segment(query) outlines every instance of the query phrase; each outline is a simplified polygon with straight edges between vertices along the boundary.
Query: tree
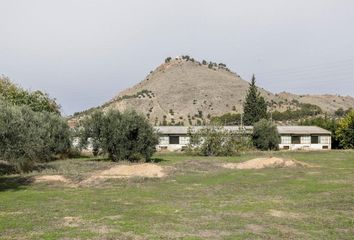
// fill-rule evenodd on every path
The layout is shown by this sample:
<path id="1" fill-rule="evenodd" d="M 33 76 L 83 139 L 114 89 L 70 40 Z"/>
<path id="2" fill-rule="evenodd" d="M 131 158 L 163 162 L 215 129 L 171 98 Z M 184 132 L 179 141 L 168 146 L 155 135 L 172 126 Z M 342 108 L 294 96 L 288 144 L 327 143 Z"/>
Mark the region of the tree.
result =
<path id="1" fill-rule="evenodd" d="M 243 106 L 244 110 L 244 123 L 247 125 L 252 125 L 257 122 L 261 119 L 265 119 L 267 116 L 267 107 L 265 99 L 261 96 L 259 91 L 257 89 L 256 85 L 255 76 L 253 75 L 245 101 Z"/>
<path id="2" fill-rule="evenodd" d="M 114 161 L 127 160 L 133 161 L 142 159 L 149 160 L 156 150 L 156 146 L 158 143 L 157 135 L 152 126 L 148 122 L 144 116 L 139 114 L 134 111 L 120 112 L 116 110 L 110 110 L 105 113 L 101 111 L 94 112 L 92 115 L 81 121 L 80 126 L 81 129 L 80 140 L 82 146 L 87 146 L 91 141 L 94 151 L 100 150 L 103 154 L 108 154 L 109 159 Z"/>
<path id="3" fill-rule="evenodd" d="M 0 77 L 0 95 L 3 99 L 5 101 L 14 105 L 19 106 L 23 106 L 25 105 L 30 107 L 32 111 L 38 112 L 42 112 L 44 111 L 54 113 L 60 115 L 60 106 L 56 103 L 55 99 L 51 99 L 48 94 L 42 92 L 37 90 L 33 92 L 27 91 L 18 86 L 13 83 L 6 77 Z"/>
<path id="4" fill-rule="evenodd" d="M 70 131 L 65 119 L 62 118 L 55 113 L 41 112 L 35 112 L 28 106 L 15 106 L 7 102 L 0 99 L 0 160 L 4 160 L 14 166 L 19 171 L 26 171 L 30 169 L 34 163 L 52 160 L 57 155 L 64 155 L 69 152 L 71 145 Z"/>
<path id="5" fill-rule="evenodd" d="M 280 136 L 275 125 L 270 121 L 265 119 L 263 119 L 258 122 L 254 124 L 254 127 L 252 137 L 253 143 L 255 147 L 261 150 L 274 150 L 278 149 L 278 145 L 280 142 Z"/>
<path id="6" fill-rule="evenodd" d="M 338 127 L 336 132 L 337 136 L 337 138 L 339 141 L 341 146 L 346 149 L 353 149 L 354 147 L 354 111 L 350 111 L 345 117 L 339 121 Z"/>
<path id="7" fill-rule="evenodd" d="M 245 139 L 235 133 L 226 130 L 221 127 L 215 126 L 210 127 L 206 127 L 201 129 L 196 132 L 189 131 L 190 142 L 188 146 L 188 151 L 191 153 L 203 156 L 229 156 L 233 155 L 239 151 L 243 147 L 240 147 L 247 144 L 241 144 L 246 142 Z"/>

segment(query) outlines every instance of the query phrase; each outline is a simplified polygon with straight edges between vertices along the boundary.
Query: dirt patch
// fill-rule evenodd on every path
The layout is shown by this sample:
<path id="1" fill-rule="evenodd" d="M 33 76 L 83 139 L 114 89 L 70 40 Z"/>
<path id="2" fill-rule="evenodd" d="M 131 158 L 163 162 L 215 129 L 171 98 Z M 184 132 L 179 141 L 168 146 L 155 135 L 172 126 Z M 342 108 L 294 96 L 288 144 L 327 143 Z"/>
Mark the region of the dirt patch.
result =
<path id="1" fill-rule="evenodd" d="M 269 211 L 269 214 L 274 217 L 281 218 L 287 218 L 300 219 L 304 217 L 302 214 L 295 213 L 291 212 L 286 212 L 278 210 L 273 210 L 273 209 Z"/>
<path id="2" fill-rule="evenodd" d="M 245 162 L 239 163 L 228 163 L 221 165 L 225 168 L 232 169 L 253 169 L 274 168 L 278 168 L 299 167 L 308 167 L 311 165 L 294 160 L 285 159 L 273 157 L 269 157 L 271 158 L 258 158 L 250 160 Z"/>
<path id="3" fill-rule="evenodd" d="M 82 219 L 78 217 L 64 217 L 62 220 L 62 225 L 66 227 L 78 227 L 84 225 L 84 223 Z"/>
<path id="4" fill-rule="evenodd" d="M 67 183 L 71 183 L 71 181 L 63 176 L 61 175 L 45 175 L 41 176 L 38 176 L 34 177 L 34 182 L 56 182 Z"/>
<path id="5" fill-rule="evenodd" d="M 263 226 L 254 224 L 249 224 L 245 226 L 246 230 L 251 231 L 253 233 L 260 233 L 264 232 L 265 228 Z"/>
<path id="6" fill-rule="evenodd" d="M 109 169 L 97 172 L 87 179 L 81 182 L 80 184 L 88 184 L 102 180 L 109 179 L 123 179 L 135 177 L 156 178 L 161 178 L 166 176 L 166 171 L 165 173 L 164 168 L 158 165 L 149 163 L 142 164 L 124 165 L 119 165 L 112 167 Z"/>

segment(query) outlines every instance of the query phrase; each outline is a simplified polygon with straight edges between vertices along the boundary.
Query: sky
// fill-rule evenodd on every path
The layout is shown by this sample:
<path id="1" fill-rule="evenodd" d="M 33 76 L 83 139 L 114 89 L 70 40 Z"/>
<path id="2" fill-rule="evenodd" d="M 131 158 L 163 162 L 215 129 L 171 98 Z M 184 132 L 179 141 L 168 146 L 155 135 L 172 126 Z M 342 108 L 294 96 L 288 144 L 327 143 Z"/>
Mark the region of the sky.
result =
<path id="1" fill-rule="evenodd" d="M 285 91 L 301 94 L 318 94 L 327 93 L 354 96 L 354 0 L 299 0 L 295 1 L 273 0 L 131 0 L 127 1 L 115 0 L 0 0 L 0 73 L 27 89 L 34 90 L 40 89 L 48 93 L 59 102 L 65 115 L 103 104 L 125 89 L 143 80 L 148 73 L 164 61 L 169 56 L 189 55 L 197 59 L 225 63 L 232 70 L 248 81 L 254 73 L 259 86 L 275 93 Z"/>

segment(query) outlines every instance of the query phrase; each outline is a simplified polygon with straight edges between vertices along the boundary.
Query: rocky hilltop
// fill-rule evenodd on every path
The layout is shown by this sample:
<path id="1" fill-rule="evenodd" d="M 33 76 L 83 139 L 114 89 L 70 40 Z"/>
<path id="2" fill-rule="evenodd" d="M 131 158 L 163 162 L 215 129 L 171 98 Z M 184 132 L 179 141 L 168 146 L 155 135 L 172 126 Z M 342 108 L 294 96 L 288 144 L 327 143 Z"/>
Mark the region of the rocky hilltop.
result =
<path id="1" fill-rule="evenodd" d="M 205 61 L 200 62 L 188 57 L 181 57 L 173 59 L 168 58 L 166 61 L 149 74 L 144 80 L 131 88 L 125 90 L 120 93 L 109 102 L 100 107 L 104 109 L 113 108 L 123 111 L 129 109 L 133 109 L 144 114 L 152 124 L 157 125 L 169 123 L 176 124 L 192 125 L 203 123 L 208 123 L 212 116 L 218 116 L 228 113 L 238 113 L 242 112 L 242 105 L 249 86 L 249 82 L 245 81 L 237 74 L 229 70 L 224 63 L 219 64 Z M 268 103 L 269 110 L 284 111 L 288 109 L 297 109 L 300 103 L 308 103 L 318 105 L 324 111 L 329 112 L 333 112 L 339 108 L 347 109 L 351 107 L 354 108 L 354 98 L 331 95 L 299 95 L 283 92 L 278 94 L 274 94 L 264 89 L 259 89 L 262 95 L 264 96 Z"/>

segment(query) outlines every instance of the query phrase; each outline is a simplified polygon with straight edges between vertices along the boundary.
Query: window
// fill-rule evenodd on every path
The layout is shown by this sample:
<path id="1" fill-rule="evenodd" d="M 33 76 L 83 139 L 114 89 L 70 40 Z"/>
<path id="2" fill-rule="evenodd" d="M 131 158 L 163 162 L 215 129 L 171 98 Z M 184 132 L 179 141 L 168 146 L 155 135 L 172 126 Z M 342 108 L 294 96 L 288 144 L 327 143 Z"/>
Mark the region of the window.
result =
<path id="1" fill-rule="evenodd" d="M 319 137 L 317 136 L 311 136 L 311 144 L 318 144 L 319 142 Z"/>
<path id="2" fill-rule="evenodd" d="M 281 136 L 281 143 L 284 144 L 291 144 L 291 136 Z"/>
<path id="3" fill-rule="evenodd" d="M 300 136 L 292 136 L 291 139 L 291 143 L 294 144 L 300 144 L 301 143 L 300 138 Z"/>
<path id="4" fill-rule="evenodd" d="M 320 140 L 321 144 L 330 144 L 331 138 L 330 136 L 321 136 Z"/>
<path id="5" fill-rule="evenodd" d="M 169 136 L 169 144 L 179 144 L 180 140 L 179 142 L 179 136 Z"/>

